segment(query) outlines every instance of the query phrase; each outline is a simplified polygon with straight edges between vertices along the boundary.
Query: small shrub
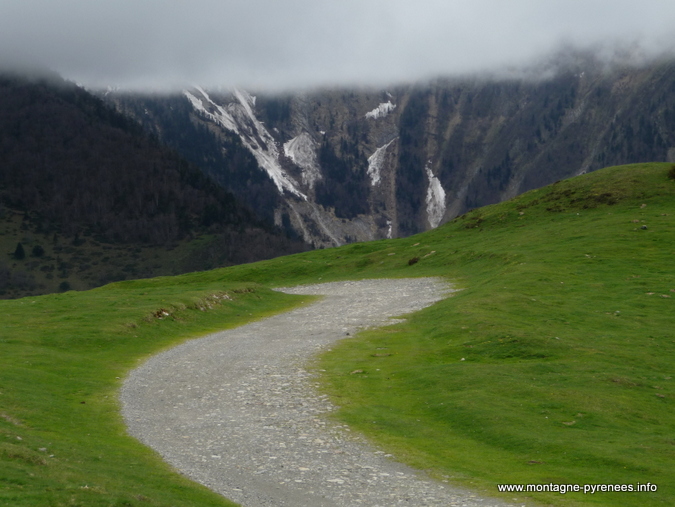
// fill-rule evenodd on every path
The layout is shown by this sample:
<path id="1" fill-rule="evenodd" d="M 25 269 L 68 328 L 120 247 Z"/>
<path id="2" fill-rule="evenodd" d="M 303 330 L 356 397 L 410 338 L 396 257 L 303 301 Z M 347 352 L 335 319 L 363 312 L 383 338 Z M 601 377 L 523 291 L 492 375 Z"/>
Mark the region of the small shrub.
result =
<path id="1" fill-rule="evenodd" d="M 40 245 L 35 245 L 32 249 L 32 255 L 35 257 L 41 257 L 43 256 L 45 252 L 44 248 Z"/>
<path id="2" fill-rule="evenodd" d="M 61 292 L 65 292 L 71 290 L 71 286 L 69 282 L 68 281 L 64 281 L 59 284 L 59 289 Z"/>
<path id="3" fill-rule="evenodd" d="M 416 256 L 408 260 L 408 265 L 410 266 L 415 264 L 420 261 L 419 257 Z"/>
<path id="4" fill-rule="evenodd" d="M 25 257 L 25 251 L 23 245 L 20 243 L 18 243 L 14 253 L 13 255 L 15 259 L 19 260 L 23 260 Z"/>
<path id="5" fill-rule="evenodd" d="M 670 169 L 668 173 L 668 178 L 674 180 L 675 180 L 675 164 L 673 164 Z"/>
<path id="6" fill-rule="evenodd" d="M 479 216 L 474 216 L 469 219 L 469 221 L 465 224 L 465 228 L 469 229 L 478 228 L 480 227 L 482 222 L 484 221 L 483 217 Z"/>

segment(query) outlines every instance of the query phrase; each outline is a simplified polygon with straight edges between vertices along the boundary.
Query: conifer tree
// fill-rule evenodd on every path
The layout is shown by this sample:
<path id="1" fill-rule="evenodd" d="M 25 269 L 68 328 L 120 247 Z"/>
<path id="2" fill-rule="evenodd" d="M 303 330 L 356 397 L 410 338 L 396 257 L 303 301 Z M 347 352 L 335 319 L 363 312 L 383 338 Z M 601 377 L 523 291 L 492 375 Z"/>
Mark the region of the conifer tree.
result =
<path id="1" fill-rule="evenodd" d="M 23 245 L 19 242 L 15 250 L 14 254 L 14 258 L 18 260 L 23 260 L 25 257 L 25 251 Z"/>

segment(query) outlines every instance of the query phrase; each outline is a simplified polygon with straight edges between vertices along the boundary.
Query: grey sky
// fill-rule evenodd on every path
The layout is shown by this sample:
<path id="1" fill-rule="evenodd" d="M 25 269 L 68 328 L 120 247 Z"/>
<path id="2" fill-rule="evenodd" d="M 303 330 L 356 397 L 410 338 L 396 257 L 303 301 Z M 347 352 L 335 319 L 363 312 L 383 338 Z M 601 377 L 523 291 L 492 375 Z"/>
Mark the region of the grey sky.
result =
<path id="1" fill-rule="evenodd" d="M 381 85 L 444 75 L 496 69 L 526 64 L 565 45 L 584 47 L 597 44 L 630 46 L 636 43 L 649 55 L 672 51 L 675 46 L 675 1 L 667 0 L 240 0 L 0 0 L 0 64 L 43 65 L 90 87 L 105 86 L 168 88 L 192 83 L 272 89 L 326 85 L 367 84 Z"/>

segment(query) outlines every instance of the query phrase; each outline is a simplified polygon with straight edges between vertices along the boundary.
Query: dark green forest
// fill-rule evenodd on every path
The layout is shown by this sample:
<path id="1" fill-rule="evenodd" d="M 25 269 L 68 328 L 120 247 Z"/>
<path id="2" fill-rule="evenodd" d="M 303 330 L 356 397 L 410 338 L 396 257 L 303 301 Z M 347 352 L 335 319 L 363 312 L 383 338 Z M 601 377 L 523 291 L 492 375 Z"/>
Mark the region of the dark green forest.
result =
<path id="1" fill-rule="evenodd" d="M 29 79 L 4 74 L 0 78 L 0 223 L 0 243 L 7 255 L 0 259 L 0 291 L 5 297 L 72 288 L 87 288 L 119 279 L 177 273 L 257 260 L 306 249 L 304 244 L 290 239 L 254 214 L 212 178 L 144 131 L 139 124 L 79 87 L 53 76 Z M 149 255 L 149 250 L 168 250 L 174 254 Z M 94 255 L 109 259 L 101 265 Z M 113 261 L 105 248 L 114 250 Z M 85 278 L 83 271 L 92 271 Z"/>

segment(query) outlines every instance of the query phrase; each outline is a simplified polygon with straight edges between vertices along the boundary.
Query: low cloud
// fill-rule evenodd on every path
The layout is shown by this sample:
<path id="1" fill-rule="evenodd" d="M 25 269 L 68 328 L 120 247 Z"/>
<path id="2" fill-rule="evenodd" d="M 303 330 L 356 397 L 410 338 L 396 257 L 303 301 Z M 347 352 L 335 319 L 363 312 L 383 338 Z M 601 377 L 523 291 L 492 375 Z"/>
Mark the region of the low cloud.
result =
<path id="1" fill-rule="evenodd" d="M 442 76 L 504 69 L 526 65 L 565 46 L 579 48 L 594 47 L 613 54 L 617 49 L 647 58 L 671 53 L 675 45 L 671 21 L 675 18 L 675 4 L 670 0 L 553 0 L 541 3 L 530 0 L 405 0 L 295 0 L 277 1 L 169 0 L 63 0 L 57 3 L 40 0 L 0 0 L 0 63 L 5 66 L 37 66 L 50 68 L 73 80 L 93 88 L 111 86 L 135 89 L 169 89 L 196 83 L 208 86 L 238 86 L 271 90 L 330 85 L 383 85 Z"/>

